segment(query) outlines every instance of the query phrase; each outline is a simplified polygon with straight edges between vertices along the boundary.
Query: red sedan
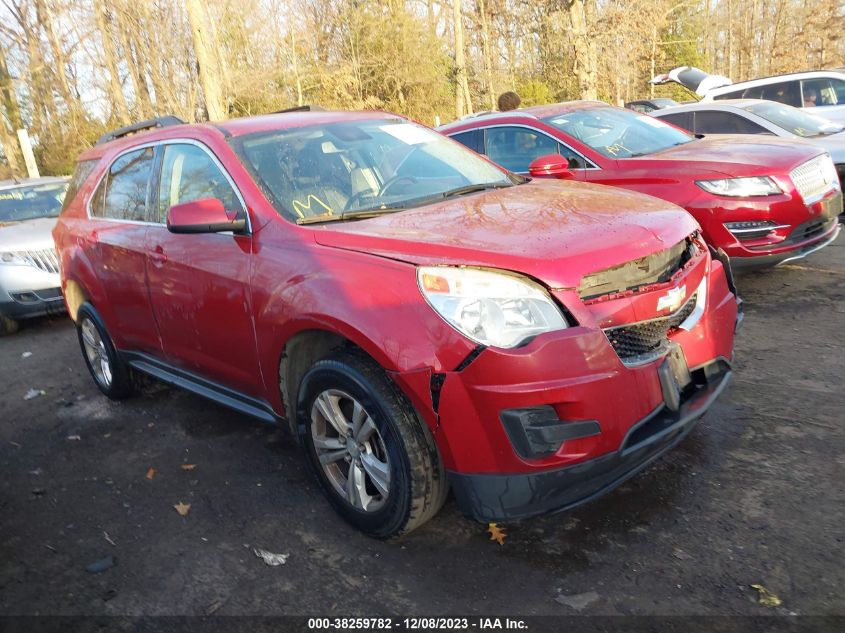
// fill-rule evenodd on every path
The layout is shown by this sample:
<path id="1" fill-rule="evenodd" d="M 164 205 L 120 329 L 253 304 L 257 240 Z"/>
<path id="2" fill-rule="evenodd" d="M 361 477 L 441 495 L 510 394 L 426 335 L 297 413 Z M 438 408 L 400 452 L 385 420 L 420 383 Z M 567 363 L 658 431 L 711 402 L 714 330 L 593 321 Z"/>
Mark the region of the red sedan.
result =
<path id="1" fill-rule="evenodd" d="M 738 305 L 727 270 L 705 245 L 691 216 L 673 204 L 635 193 L 580 183 L 525 179 L 505 171 L 453 141 L 399 117 L 382 113 L 319 113 L 299 112 L 196 125 L 161 118 L 112 133 L 81 157 L 54 235 L 60 255 L 63 291 L 90 375 L 106 397 L 123 398 L 132 393 L 132 373 L 143 372 L 289 430 L 298 439 L 322 489 L 339 513 L 366 533 L 383 538 L 411 530 L 438 512 L 450 485 L 465 513 L 485 521 L 519 518 L 574 506 L 614 487 L 681 441 L 729 382 Z"/>
<path id="2" fill-rule="evenodd" d="M 827 153 L 818 147 L 772 138 L 740 135 L 699 138 L 662 121 L 600 102 L 571 102 L 479 116 L 443 126 L 438 130 L 514 172 L 578 180 L 621 187 L 653 195 L 684 207 L 696 218 L 708 243 L 727 252 L 733 265 L 767 266 L 801 258 L 830 244 L 840 232 L 837 217 L 842 210 L 842 195 L 835 166 Z"/>

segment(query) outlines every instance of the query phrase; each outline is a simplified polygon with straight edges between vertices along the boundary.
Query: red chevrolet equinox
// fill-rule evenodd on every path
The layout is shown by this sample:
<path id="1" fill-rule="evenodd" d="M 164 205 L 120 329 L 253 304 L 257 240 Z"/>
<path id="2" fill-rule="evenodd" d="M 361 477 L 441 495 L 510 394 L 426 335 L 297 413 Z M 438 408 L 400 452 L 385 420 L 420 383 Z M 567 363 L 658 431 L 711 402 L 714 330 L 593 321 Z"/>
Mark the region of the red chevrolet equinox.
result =
<path id="1" fill-rule="evenodd" d="M 672 204 L 631 192 L 581 183 L 526 179 L 503 170 L 456 142 L 398 116 L 383 113 L 294 112 L 189 126 L 169 117 L 117 130 L 82 155 L 54 235 L 60 254 L 63 291 L 89 371 L 100 390 L 111 399 L 129 395 L 137 371 L 192 391 L 247 414 L 288 427 L 298 439 L 327 497 L 341 515 L 368 534 L 382 538 L 412 530 L 437 513 L 451 486 L 461 510 L 478 520 L 501 521 L 566 509 L 608 491 L 681 441 L 728 383 L 738 305 L 724 257 L 708 249 L 692 216 Z"/>
<path id="2" fill-rule="evenodd" d="M 840 231 L 838 216 L 842 210 L 842 199 L 837 172 L 831 157 L 822 148 L 794 140 L 745 135 L 699 138 L 660 120 L 599 102 L 583 101 L 542 106 L 469 118 L 442 127 L 438 130 L 514 172 L 612 185 L 653 195 L 686 208 L 700 224 L 707 243 L 726 252 L 734 266 L 771 266 L 804 257 L 834 242 Z"/>

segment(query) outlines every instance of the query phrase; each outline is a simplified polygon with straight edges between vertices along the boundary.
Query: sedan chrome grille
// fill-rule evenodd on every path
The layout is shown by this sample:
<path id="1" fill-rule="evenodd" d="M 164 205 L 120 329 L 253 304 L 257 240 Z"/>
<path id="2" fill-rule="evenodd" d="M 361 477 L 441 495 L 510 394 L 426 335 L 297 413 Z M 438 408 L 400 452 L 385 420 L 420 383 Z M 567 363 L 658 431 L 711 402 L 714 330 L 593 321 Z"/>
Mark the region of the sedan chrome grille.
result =
<path id="1" fill-rule="evenodd" d="M 835 167 L 829 155 L 822 155 L 804 163 L 791 171 L 789 175 L 796 188 L 806 203 L 814 200 L 838 186 L 838 178 Z"/>
<path id="2" fill-rule="evenodd" d="M 59 265 L 57 253 L 54 249 L 45 249 L 43 250 L 22 251 L 18 253 L 29 265 L 33 266 L 45 272 L 52 273 L 59 273 Z"/>

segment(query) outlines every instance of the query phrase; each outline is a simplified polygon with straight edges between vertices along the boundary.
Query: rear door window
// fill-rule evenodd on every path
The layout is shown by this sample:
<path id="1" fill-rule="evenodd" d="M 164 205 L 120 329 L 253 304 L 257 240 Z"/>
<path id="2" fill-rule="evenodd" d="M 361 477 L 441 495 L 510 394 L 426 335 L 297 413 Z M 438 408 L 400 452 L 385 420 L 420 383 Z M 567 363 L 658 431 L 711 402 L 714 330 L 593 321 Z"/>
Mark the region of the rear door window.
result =
<path id="1" fill-rule="evenodd" d="M 92 215 L 120 220 L 137 221 L 147 221 L 146 209 L 149 180 L 152 169 L 154 152 L 152 146 L 126 153 L 117 158 L 111 166 L 105 181 L 105 191 L 101 208 L 95 206 L 96 202 L 92 199 Z"/>
<path id="2" fill-rule="evenodd" d="M 154 221 L 165 223 L 170 206 L 205 198 L 215 198 L 221 201 L 226 211 L 240 213 L 244 210 L 231 184 L 212 157 L 203 149 L 195 145 L 183 143 L 165 145 L 159 188 L 158 214 Z"/>
<path id="3" fill-rule="evenodd" d="M 796 80 L 794 81 L 780 82 L 767 85 L 763 87 L 762 99 L 766 99 L 798 107 L 802 106 L 800 82 Z"/>
<path id="4" fill-rule="evenodd" d="M 759 125 L 748 120 L 741 116 L 734 113 L 721 111 L 695 111 L 694 128 L 696 133 L 705 134 L 764 134 L 769 132 L 766 129 Z"/>
<path id="5" fill-rule="evenodd" d="M 470 149 L 478 153 L 483 154 L 484 152 L 484 132 L 480 129 L 457 133 L 451 136 L 451 138 L 459 142 Z"/>

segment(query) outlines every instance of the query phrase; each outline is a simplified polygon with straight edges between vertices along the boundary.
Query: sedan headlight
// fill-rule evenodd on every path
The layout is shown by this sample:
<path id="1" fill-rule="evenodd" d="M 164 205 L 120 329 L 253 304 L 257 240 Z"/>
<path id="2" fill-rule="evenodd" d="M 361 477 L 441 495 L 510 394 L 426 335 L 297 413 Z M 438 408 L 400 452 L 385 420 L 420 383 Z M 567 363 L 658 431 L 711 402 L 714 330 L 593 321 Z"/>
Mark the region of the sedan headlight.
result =
<path id="1" fill-rule="evenodd" d="M 483 345 L 505 348 L 516 347 L 527 339 L 541 333 L 566 328 L 567 324 L 561 312 L 543 288 L 525 277 L 502 271 L 449 267 L 420 267 L 418 271 L 418 283 L 423 295 L 432 308 L 451 325 L 469 338 Z"/>
<path id="2" fill-rule="evenodd" d="M 775 195 L 783 193 L 782 189 L 769 177 L 748 177 L 725 179 L 696 181 L 697 185 L 703 190 L 716 195 L 732 197 L 745 197 Z"/>
<path id="3" fill-rule="evenodd" d="M 15 265 L 29 265 L 29 262 L 27 261 L 17 253 L 13 252 L 0 252 L 0 264 Z"/>

